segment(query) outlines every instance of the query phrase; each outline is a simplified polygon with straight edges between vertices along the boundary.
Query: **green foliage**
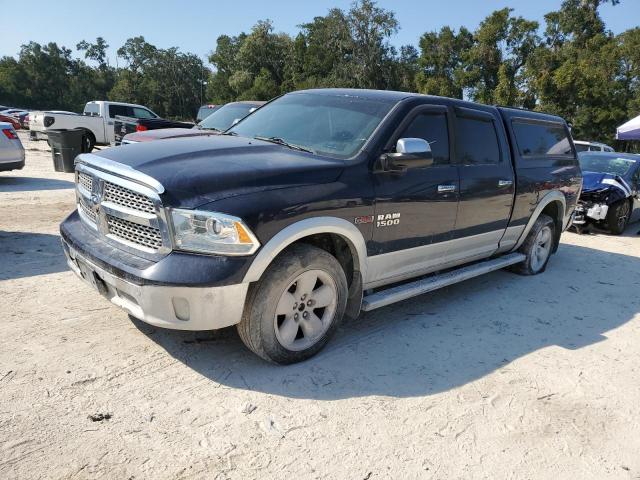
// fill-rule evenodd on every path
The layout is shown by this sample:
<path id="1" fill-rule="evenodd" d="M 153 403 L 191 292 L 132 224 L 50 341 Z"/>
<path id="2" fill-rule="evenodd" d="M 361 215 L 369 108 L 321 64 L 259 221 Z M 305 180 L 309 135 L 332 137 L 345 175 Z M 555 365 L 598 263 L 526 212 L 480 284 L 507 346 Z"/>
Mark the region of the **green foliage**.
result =
<path id="1" fill-rule="evenodd" d="M 120 68 L 113 68 L 107 60 L 108 43 L 99 36 L 93 43 L 82 40 L 75 46 L 85 59 L 72 58 L 71 51 L 54 43 L 43 45 L 33 42 L 23 46 L 17 59 L 9 57 L 0 58 L 0 103 L 27 107 L 79 110 L 87 100 L 104 98 L 145 104 L 163 116 L 192 118 L 201 102 L 223 103 L 243 99 L 267 100 L 291 90 L 322 87 L 370 88 L 410 91 L 541 110 L 562 115 L 572 124 L 575 138 L 612 142 L 616 126 L 640 113 L 640 28 L 634 28 L 616 36 L 607 30 L 598 10 L 605 3 L 616 5 L 620 0 L 563 0 L 558 10 L 546 14 L 544 26 L 513 14 L 510 8 L 499 9 L 485 18 L 474 32 L 463 27 L 456 31 L 447 26 L 422 34 L 417 48 L 408 44 L 397 49 L 390 43 L 400 27 L 394 13 L 378 6 L 374 0 L 356 0 L 347 11 L 337 8 L 298 26 L 301 30 L 295 37 L 275 32 L 271 20 L 260 21 L 247 33 L 219 36 L 208 59 L 215 69 L 209 71 L 198 57 L 175 49 L 159 49 L 140 36 L 131 38 L 117 50 Z"/>

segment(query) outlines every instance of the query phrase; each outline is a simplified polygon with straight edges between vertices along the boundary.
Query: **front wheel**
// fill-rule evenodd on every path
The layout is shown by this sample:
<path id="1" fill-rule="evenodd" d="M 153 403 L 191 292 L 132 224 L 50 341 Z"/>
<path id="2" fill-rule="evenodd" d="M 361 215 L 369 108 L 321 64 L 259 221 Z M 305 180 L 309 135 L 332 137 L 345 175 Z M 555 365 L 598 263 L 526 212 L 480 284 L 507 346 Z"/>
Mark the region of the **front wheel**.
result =
<path id="1" fill-rule="evenodd" d="M 257 283 L 251 287 L 241 322 L 237 327 L 240 337 L 248 348 L 264 359 L 279 364 L 290 364 L 307 359 L 322 349 L 336 330 L 344 314 L 348 293 L 348 288 L 345 274 L 337 259 L 327 252 L 311 245 L 301 244 L 291 247 L 280 254 Z"/>
<path id="2" fill-rule="evenodd" d="M 541 214 L 534 224 L 519 251 L 526 255 L 526 259 L 521 263 L 517 264 L 512 267 L 513 271 L 522 275 L 533 275 L 541 273 L 545 270 L 553 249 L 555 234 L 555 224 L 552 218 L 545 214 Z"/>
<path id="3" fill-rule="evenodd" d="M 615 235 L 619 235 L 623 233 L 629 221 L 631 210 L 631 203 L 626 199 L 616 203 L 609 208 L 606 218 L 606 224 L 609 231 Z"/>

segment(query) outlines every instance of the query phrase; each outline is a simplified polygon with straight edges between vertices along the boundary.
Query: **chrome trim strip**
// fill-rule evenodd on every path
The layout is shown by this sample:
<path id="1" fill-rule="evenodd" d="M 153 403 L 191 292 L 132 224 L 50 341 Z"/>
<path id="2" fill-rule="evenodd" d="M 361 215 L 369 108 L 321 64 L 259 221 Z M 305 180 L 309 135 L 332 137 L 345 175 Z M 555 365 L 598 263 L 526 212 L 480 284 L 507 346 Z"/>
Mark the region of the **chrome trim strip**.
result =
<path id="1" fill-rule="evenodd" d="M 158 194 L 163 194 L 165 190 L 162 184 L 152 177 L 121 163 L 110 160 L 90 153 L 78 155 L 75 161 L 76 165 L 82 164 L 107 172 L 124 179 L 130 181 L 146 186 L 152 189 Z"/>
<path id="2" fill-rule="evenodd" d="M 510 251 L 520 237 L 525 228 L 524 224 L 519 226 L 511 226 L 506 229 L 504 235 L 500 241 L 500 245 L 497 253 L 501 253 L 505 252 Z"/>
<path id="3" fill-rule="evenodd" d="M 369 276 L 364 279 L 364 288 L 374 288 L 456 266 L 465 263 L 489 257 L 498 250 L 498 243 L 505 230 L 494 231 L 433 244 L 416 247 L 374 256 L 368 258 Z"/>

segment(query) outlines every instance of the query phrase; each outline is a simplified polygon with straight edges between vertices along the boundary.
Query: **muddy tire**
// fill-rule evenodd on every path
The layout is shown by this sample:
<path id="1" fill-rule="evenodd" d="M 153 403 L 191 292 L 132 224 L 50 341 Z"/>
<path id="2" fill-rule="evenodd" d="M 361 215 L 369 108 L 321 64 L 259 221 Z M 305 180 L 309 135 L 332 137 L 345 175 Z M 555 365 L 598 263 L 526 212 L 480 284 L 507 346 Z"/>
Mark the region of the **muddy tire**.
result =
<path id="1" fill-rule="evenodd" d="M 609 209 L 605 221 L 608 230 L 615 235 L 619 235 L 623 233 L 629 221 L 631 210 L 631 203 L 626 199 L 615 203 Z"/>
<path id="2" fill-rule="evenodd" d="M 237 328 L 239 335 L 247 347 L 265 360 L 280 364 L 289 364 L 299 362 L 309 358 L 321 350 L 338 328 L 345 310 L 348 294 L 348 287 L 344 271 L 335 257 L 323 250 L 310 245 L 298 244 L 287 249 L 276 258 L 263 275 L 261 279 L 250 287 L 242 319 Z"/>
<path id="3" fill-rule="evenodd" d="M 519 252 L 526 255 L 526 260 L 510 268 L 514 272 L 523 275 L 533 275 L 544 272 L 552 253 L 555 239 L 555 223 L 552 218 L 542 213 L 537 219 L 519 250 Z"/>

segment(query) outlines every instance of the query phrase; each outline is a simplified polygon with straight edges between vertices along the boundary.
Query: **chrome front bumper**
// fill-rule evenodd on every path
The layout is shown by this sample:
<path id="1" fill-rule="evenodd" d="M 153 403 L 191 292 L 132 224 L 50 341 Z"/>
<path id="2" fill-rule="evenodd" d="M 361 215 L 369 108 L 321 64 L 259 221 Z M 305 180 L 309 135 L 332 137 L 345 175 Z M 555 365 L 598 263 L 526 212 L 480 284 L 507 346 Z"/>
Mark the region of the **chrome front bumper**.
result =
<path id="1" fill-rule="evenodd" d="M 85 258 L 68 245 L 65 249 L 68 265 L 74 273 L 114 304 L 122 308 L 134 317 L 155 326 L 181 330 L 212 330 L 226 327 L 240 323 L 249 283 L 243 283 L 220 287 L 193 288 L 189 287 L 153 285 L 138 285 L 125 280 L 106 271 Z"/>

